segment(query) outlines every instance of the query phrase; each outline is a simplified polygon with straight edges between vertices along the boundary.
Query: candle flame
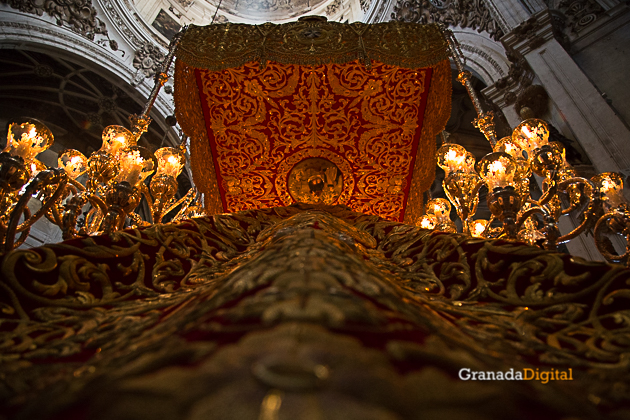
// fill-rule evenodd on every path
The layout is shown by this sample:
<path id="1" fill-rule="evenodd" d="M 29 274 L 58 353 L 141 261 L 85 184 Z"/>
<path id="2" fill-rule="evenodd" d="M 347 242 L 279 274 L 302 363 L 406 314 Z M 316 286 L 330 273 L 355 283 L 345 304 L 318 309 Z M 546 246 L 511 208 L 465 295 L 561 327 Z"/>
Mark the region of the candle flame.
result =
<path id="1" fill-rule="evenodd" d="M 476 220 L 474 223 L 473 227 L 472 236 L 475 237 L 481 237 L 486 228 L 487 222 L 488 221 L 482 220 Z"/>
<path id="2" fill-rule="evenodd" d="M 612 189 L 616 189 L 616 184 L 609 178 L 604 178 L 602 181 L 602 188 L 601 188 L 603 192 L 607 192 L 611 190 Z"/>
<path id="3" fill-rule="evenodd" d="M 449 150 L 445 157 L 445 159 L 448 165 L 452 167 L 453 169 L 460 168 L 465 159 L 465 155 L 457 153 L 457 151 L 452 149 L 450 150 Z"/>
<path id="4" fill-rule="evenodd" d="M 422 218 L 420 222 L 420 227 L 424 229 L 431 229 L 435 228 L 435 222 L 430 218 L 425 216 L 425 217 Z"/>
<path id="5" fill-rule="evenodd" d="M 487 168 L 490 173 L 491 177 L 492 176 L 504 175 L 506 171 L 506 166 L 501 161 L 497 160 L 489 164 Z"/>

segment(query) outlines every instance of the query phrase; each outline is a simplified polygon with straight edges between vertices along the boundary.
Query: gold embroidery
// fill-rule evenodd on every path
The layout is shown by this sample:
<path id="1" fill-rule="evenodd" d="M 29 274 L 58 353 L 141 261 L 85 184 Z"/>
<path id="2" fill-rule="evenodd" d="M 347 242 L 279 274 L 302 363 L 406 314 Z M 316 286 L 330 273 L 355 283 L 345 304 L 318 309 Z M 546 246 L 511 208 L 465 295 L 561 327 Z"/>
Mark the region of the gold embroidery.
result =
<path id="1" fill-rule="evenodd" d="M 190 137 L 190 145 L 191 163 L 191 168 L 195 184 L 204 195 L 204 206 L 207 214 L 219 214 L 224 212 L 217 182 L 215 169 L 212 157 L 212 152 L 208 143 L 206 129 L 194 72 L 194 69 L 178 61 L 175 68 L 175 93 L 176 116 L 186 134 Z M 204 160 L 193 158 L 195 156 L 205 156 Z"/>
<path id="2" fill-rule="evenodd" d="M 287 175 L 297 163 L 297 152 L 304 158 L 320 157 L 322 152 L 305 154 L 303 150 L 325 150 L 350 169 L 326 156 L 344 174 L 342 191 L 336 203 L 346 203 L 354 210 L 397 220 L 403 219 L 411 224 L 423 213 L 422 192 L 429 187 L 434 177 L 435 136 L 444 126 L 450 113 L 450 72 L 446 44 L 436 26 L 393 22 L 373 25 L 357 23 L 348 25 L 310 20 L 281 25 L 266 24 L 257 26 L 234 24 L 193 27 L 188 30 L 177 53 L 175 97 L 178 121 L 191 140 L 191 164 L 196 185 L 206 194 L 206 207 L 210 213 L 270 207 L 294 202 L 287 188 Z M 407 80 L 394 84 L 391 76 L 418 67 L 431 67 L 433 71 L 414 167 L 409 142 L 414 137 L 418 108 L 408 93 L 417 92 Z M 210 105 L 209 126 L 216 143 L 216 173 L 196 85 L 194 70 L 200 71 L 205 83 L 198 88 L 219 101 Z M 247 61 L 260 60 L 262 68 Z M 401 95 L 404 106 L 399 103 L 397 95 Z M 421 83 L 425 80 L 421 77 L 414 82 Z M 220 190 L 225 201 L 221 203 Z"/>
<path id="3" fill-rule="evenodd" d="M 264 66 L 269 61 L 287 64 L 314 65 L 332 63 L 343 64 L 359 59 L 369 65 L 370 60 L 406 68 L 419 68 L 432 66 L 448 58 L 447 45 L 436 24 L 422 25 L 392 21 L 387 23 L 369 24 L 359 23 L 345 24 L 315 20 L 304 20 L 278 25 L 269 23 L 258 25 L 235 24 L 231 23 L 201 27 L 191 25 L 182 39 L 176 56 L 193 67 L 217 71 L 241 66 L 248 62 L 260 60 Z"/>
<path id="4" fill-rule="evenodd" d="M 411 70 L 375 63 L 370 70 L 356 61 L 345 65 L 332 64 L 312 67 L 289 66 L 271 62 L 263 69 L 253 62 L 238 68 L 214 72 L 201 70 L 202 91 L 212 132 L 217 165 L 225 194 L 226 210 L 230 212 L 249 209 L 276 206 L 293 202 L 285 187 L 288 173 L 298 161 L 295 156 L 328 158 L 344 172 L 344 188 L 338 202 L 347 203 L 353 210 L 397 220 L 401 219 L 408 174 L 411 170 L 413 145 L 422 111 L 422 99 L 425 92 L 426 70 Z M 334 154 L 342 156 L 341 160 L 333 160 Z M 305 150 L 321 152 L 305 154 Z M 349 183 L 356 184 L 353 191 Z"/>
<path id="5" fill-rule="evenodd" d="M 452 77 L 449 60 L 445 60 L 434 67 L 422 129 L 421 139 L 418 145 L 417 156 L 415 163 L 411 186 L 408 197 L 403 221 L 408 224 L 415 224 L 424 213 L 423 192 L 429 189 L 435 177 L 435 171 L 436 163 L 435 159 L 436 149 L 435 137 L 443 130 L 451 114 Z M 445 92 L 448 92 L 448 97 L 445 97 Z M 430 165 L 425 160 L 431 160 Z"/>

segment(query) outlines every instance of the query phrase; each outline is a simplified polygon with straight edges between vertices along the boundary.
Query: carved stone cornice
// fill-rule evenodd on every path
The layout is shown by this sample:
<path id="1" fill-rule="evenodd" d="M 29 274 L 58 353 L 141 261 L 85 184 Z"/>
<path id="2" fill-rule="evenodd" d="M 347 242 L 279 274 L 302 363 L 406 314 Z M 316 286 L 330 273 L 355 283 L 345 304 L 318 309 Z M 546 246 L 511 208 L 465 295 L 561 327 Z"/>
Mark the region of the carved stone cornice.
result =
<path id="1" fill-rule="evenodd" d="M 501 41 L 507 50 L 512 50 L 524 56 L 540 47 L 550 40 L 556 37 L 557 31 L 554 27 L 551 15 L 547 9 L 536 14 L 532 17 L 519 25 L 501 39 Z"/>
<path id="2" fill-rule="evenodd" d="M 104 67 L 108 67 L 111 71 L 115 68 L 123 79 L 128 78 L 122 76 L 122 73 L 128 73 L 121 70 L 127 70 L 126 68 L 115 61 L 112 55 L 107 53 L 107 50 L 99 47 L 93 43 L 85 41 L 85 37 L 72 36 L 61 30 L 55 30 L 41 26 L 36 25 L 32 25 L 26 22 L 0 21 L 0 35 L 14 35 L 19 37 L 20 33 L 28 34 L 29 37 L 37 41 L 44 43 L 43 41 L 49 41 L 51 45 L 54 44 L 53 40 L 60 40 L 70 45 L 76 46 L 75 54 L 82 50 L 85 55 L 89 55 L 93 61 Z"/>
<path id="3" fill-rule="evenodd" d="M 440 23 L 453 27 L 458 26 L 464 28 L 471 28 L 481 32 L 487 32 L 493 39 L 497 40 L 501 38 L 504 33 L 499 24 L 484 3 L 480 0 L 462 0 L 458 1 L 450 0 L 398 0 L 390 17 L 394 20 L 405 22 L 430 23 Z"/>
<path id="4" fill-rule="evenodd" d="M 550 10 L 559 14 L 563 18 L 562 26 L 565 33 L 569 36 L 574 37 L 580 32 L 588 27 L 605 14 L 605 10 L 599 2 L 595 0 L 551 0 L 549 6 Z"/>
<path id="5" fill-rule="evenodd" d="M 114 52 L 118 50 L 118 45 L 116 41 L 109 39 L 108 32 L 105 23 L 97 17 L 97 11 L 93 6 L 91 0 L 76 1 L 64 0 L 50 0 L 46 1 L 28 0 L 0 0 L 0 2 L 6 4 L 12 8 L 18 10 L 23 13 L 32 14 L 39 16 L 47 15 L 55 19 L 57 25 L 64 27 L 92 41 L 94 41 L 97 34 L 108 38 L 104 40 Z"/>
<path id="6" fill-rule="evenodd" d="M 103 10 L 103 11 L 108 18 L 114 25 L 116 31 L 129 43 L 132 48 L 137 49 L 143 46 L 145 39 L 134 26 L 132 21 L 132 17 L 120 6 L 120 2 L 108 0 L 96 0 Z"/>
<path id="7" fill-rule="evenodd" d="M 508 50 L 506 54 L 511 63 L 509 70 L 507 75 L 498 80 L 492 85 L 485 88 L 482 92 L 488 100 L 494 103 L 502 109 L 515 103 L 520 93 L 532 84 L 534 74 L 527 62 L 523 56 L 513 51 Z"/>

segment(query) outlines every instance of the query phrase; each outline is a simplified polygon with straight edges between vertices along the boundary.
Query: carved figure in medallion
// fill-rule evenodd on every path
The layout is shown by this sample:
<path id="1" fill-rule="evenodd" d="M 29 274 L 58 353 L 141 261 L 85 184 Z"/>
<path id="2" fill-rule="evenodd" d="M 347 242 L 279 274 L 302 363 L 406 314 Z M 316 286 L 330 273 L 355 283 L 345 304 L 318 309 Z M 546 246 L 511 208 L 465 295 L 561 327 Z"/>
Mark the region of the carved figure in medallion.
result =
<path id="1" fill-rule="evenodd" d="M 326 159 L 318 158 L 309 158 L 298 163 L 291 171 L 288 178 L 288 188 L 292 197 L 296 202 L 300 202 L 313 204 L 320 203 L 329 204 L 334 204 L 340 196 L 343 186 L 343 177 L 338 167 L 333 163 Z"/>

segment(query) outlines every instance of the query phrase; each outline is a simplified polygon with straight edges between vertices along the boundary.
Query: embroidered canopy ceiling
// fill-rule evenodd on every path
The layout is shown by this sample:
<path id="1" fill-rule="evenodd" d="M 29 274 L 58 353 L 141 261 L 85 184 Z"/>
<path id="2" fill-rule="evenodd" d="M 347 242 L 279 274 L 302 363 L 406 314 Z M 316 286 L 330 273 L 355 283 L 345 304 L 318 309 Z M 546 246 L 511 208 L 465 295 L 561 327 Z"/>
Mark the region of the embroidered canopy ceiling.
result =
<path id="1" fill-rule="evenodd" d="M 435 136 L 445 125 L 450 114 L 451 74 L 446 42 L 437 26 L 395 22 L 375 24 L 325 22 L 325 18 L 312 17 L 281 25 L 268 24 L 260 25 L 227 24 L 188 28 L 177 51 L 175 95 L 177 117 L 185 133 L 191 137 L 191 162 L 195 183 L 205 195 L 207 210 L 212 214 L 287 205 L 297 202 L 335 204 L 345 204 L 356 211 L 398 221 L 414 222 L 422 212 L 422 194 L 433 182 L 435 163 Z"/>

